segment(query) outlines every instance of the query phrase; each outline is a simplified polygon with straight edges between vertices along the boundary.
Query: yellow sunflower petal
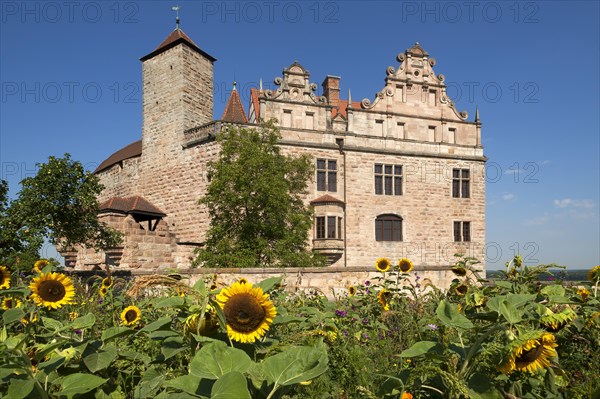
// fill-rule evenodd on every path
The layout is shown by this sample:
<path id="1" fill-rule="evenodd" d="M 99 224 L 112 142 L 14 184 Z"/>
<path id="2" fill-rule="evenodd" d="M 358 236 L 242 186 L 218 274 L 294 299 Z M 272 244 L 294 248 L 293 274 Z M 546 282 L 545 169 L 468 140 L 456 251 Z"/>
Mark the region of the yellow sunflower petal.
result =
<path id="1" fill-rule="evenodd" d="M 389 270 L 391 264 L 388 258 L 378 258 L 375 264 L 377 271 L 381 272 L 385 272 Z"/>
<path id="2" fill-rule="evenodd" d="M 137 324 L 141 319 L 141 313 L 140 309 L 136 306 L 131 306 L 125 307 L 120 316 L 124 326 L 133 326 Z"/>
<path id="3" fill-rule="evenodd" d="M 73 283 L 71 279 L 65 275 L 60 273 L 50 272 L 52 273 L 42 273 L 33 279 L 29 286 L 32 292 L 31 297 L 35 303 L 39 306 L 47 307 L 49 309 L 56 309 L 68 304 L 71 304 L 75 295 L 75 291 Z"/>
<path id="4" fill-rule="evenodd" d="M 406 258 L 401 258 L 398 263 L 398 270 L 404 273 L 408 273 L 412 271 L 414 269 L 414 265 L 410 260 Z"/>
<path id="5" fill-rule="evenodd" d="M 10 273 L 7 267 L 5 266 L 0 266 L 0 289 L 6 289 L 10 288 L 10 284 L 11 282 L 10 277 Z"/>

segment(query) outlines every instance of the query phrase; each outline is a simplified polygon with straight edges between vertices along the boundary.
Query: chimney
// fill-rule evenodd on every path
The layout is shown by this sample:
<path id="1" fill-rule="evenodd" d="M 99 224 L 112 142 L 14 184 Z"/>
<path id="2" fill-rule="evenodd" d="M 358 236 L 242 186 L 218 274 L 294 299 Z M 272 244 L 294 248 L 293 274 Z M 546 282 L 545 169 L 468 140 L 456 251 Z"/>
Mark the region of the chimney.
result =
<path id="1" fill-rule="evenodd" d="M 340 90 L 340 77 L 328 75 L 325 79 L 322 84 L 323 90 L 323 94 L 327 99 L 329 104 L 333 106 L 339 106 Z"/>

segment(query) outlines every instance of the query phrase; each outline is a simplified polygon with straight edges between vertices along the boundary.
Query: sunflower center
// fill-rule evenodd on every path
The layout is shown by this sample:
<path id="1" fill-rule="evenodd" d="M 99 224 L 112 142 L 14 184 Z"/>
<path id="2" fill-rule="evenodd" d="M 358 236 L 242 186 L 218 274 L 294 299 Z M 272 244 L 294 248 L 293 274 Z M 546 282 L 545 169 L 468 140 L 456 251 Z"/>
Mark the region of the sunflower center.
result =
<path id="1" fill-rule="evenodd" d="M 39 295 L 44 301 L 53 302 L 57 302 L 63 299 L 66 294 L 66 290 L 64 286 L 61 282 L 53 280 L 46 280 L 41 283 L 38 289 Z"/>
<path id="2" fill-rule="evenodd" d="M 133 322 L 137 317 L 137 313 L 135 310 L 131 309 L 125 313 L 125 320 L 129 323 Z"/>
<path id="3" fill-rule="evenodd" d="M 409 264 L 406 262 L 402 262 L 399 266 L 400 270 L 403 272 L 407 272 L 410 268 L 410 264 Z"/>
<path id="4" fill-rule="evenodd" d="M 8 308 L 12 308 L 13 306 L 13 300 L 9 298 L 8 297 L 5 301 L 5 306 Z"/>
<path id="5" fill-rule="evenodd" d="M 265 319 L 266 313 L 264 309 L 255 297 L 246 293 L 233 295 L 225 304 L 223 309 L 227 322 L 233 330 L 240 332 L 245 333 L 255 331 Z"/>
<path id="6" fill-rule="evenodd" d="M 515 365 L 518 367 L 522 367 L 527 365 L 537 360 L 543 352 L 544 346 L 540 344 L 536 347 L 523 352 L 520 356 L 515 359 Z"/>

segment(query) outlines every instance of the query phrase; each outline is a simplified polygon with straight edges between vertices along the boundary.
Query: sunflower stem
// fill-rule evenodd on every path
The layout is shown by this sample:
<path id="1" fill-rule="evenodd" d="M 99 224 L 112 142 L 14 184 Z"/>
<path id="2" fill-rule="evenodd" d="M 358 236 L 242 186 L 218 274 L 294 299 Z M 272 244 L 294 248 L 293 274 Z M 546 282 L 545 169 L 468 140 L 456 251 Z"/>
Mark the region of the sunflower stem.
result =
<path id="1" fill-rule="evenodd" d="M 278 384 L 276 383 L 275 383 L 273 388 L 269 394 L 266 399 L 271 399 L 275 393 L 278 388 Z"/>

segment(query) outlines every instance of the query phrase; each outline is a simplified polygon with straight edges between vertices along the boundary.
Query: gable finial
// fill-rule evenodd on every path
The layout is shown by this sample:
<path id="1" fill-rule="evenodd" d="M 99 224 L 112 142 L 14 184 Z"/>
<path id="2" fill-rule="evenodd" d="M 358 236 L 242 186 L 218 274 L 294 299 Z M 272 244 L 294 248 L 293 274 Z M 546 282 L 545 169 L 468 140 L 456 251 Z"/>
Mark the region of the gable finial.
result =
<path id="1" fill-rule="evenodd" d="M 233 84 L 233 91 L 236 91 L 236 87 L 237 83 L 234 79 Z"/>
<path id="2" fill-rule="evenodd" d="M 476 106 L 475 119 L 474 121 L 477 123 L 481 122 L 480 121 L 479 112 L 478 106 Z"/>
<path id="3" fill-rule="evenodd" d="M 180 28 L 180 23 L 179 12 L 180 6 L 178 5 L 172 7 L 172 11 L 175 11 L 176 13 L 176 30 L 179 30 Z"/>
<path id="4" fill-rule="evenodd" d="M 262 78 L 260 78 L 259 85 L 259 90 L 261 94 L 263 90 L 263 82 Z"/>
<path id="5" fill-rule="evenodd" d="M 347 108 L 351 108 L 352 107 L 351 92 L 349 88 L 348 91 L 348 104 Z"/>

